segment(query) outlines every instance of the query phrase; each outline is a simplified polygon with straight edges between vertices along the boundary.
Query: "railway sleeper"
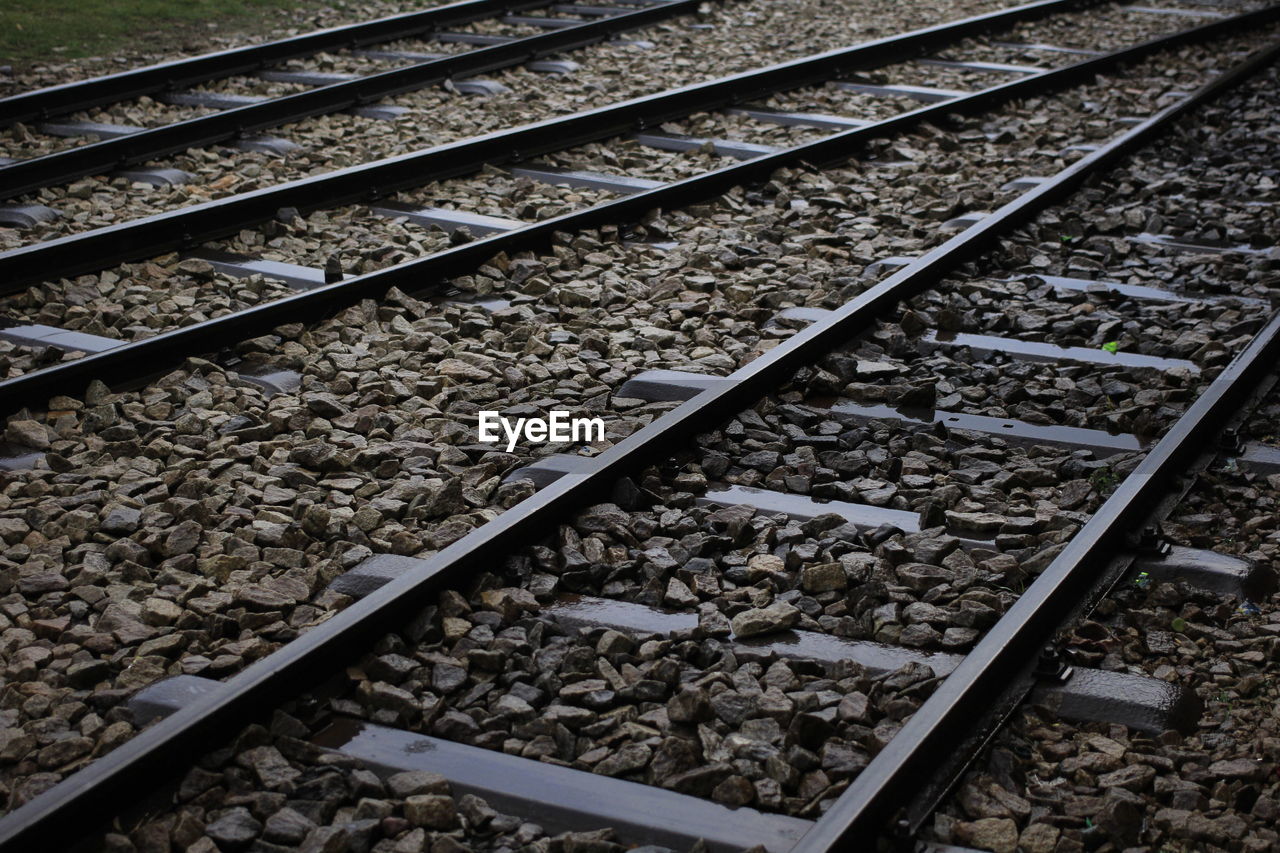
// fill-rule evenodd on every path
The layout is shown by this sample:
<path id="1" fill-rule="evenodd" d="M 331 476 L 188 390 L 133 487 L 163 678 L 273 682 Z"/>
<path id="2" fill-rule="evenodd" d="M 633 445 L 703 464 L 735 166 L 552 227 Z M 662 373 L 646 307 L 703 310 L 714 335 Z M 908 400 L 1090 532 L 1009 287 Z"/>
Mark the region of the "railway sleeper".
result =
<path id="1" fill-rule="evenodd" d="M 112 177 L 121 177 L 134 183 L 141 183 L 160 188 L 185 184 L 194 180 L 194 176 L 187 172 L 174 168 L 155 167 L 151 168 L 132 168 L 122 170 L 112 173 Z"/>
<path id="2" fill-rule="evenodd" d="M 962 347 L 983 355 L 998 353 L 1020 361 L 1049 363 L 1068 362 L 1137 368 L 1148 368 L 1166 371 L 1181 370 L 1197 375 L 1201 370 L 1193 361 L 1125 352 L 1110 352 L 1106 350 L 1075 346 L 1065 347 L 1038 341 L 1030 341 L 993 335 L 927 330 L 919 338 L 922 352 L 926 354 L 938 348 Z M 829 314 L 821 309 L 785 309 L 778 318 L 814 322 Z"/>
<path id="3" fill-rule="evenodd" d="M 832 535 L 869 536 L 878 539 L 897 533 L 912 535 L 921 532 L 920 517 L 918 513 L 838 500 L 821 500 L 802 495 L 738 485 L 715 484 L 697 501 L 702 505 L 719 507 L 750 506 L 765 514 L 783 514 L 798 520 L 806 520 L 833 513 L 843 517 L 845 524 Z M 590 470 L 592 458 L 557 453 L 515 470 L 506 476 L 504 480 L 531 479 L 539 489 L 566 476 L 583 475 Z M 996 553 L 998 549 L 995 537 L 961 536 L 957 538 L 962 547 Z M 967 519 L 957 518 L 952 520 L 961 530 Z"/>
<path id="4" fill-rule="evenodd" d="M 888 406 L 840 402 L 828 407 L 831 414 L 862 423 L 872 420 L 893 420 L 920 425 L 941 424 L 947 428 L 995 435 L 1019 446 L 1054 445 L 1093 450 L 1097 455 L 1109 456 L 1117 453 L 1141 450 L 1144 445 L 1134 436 L 1084 428 L 1040 425 L 1014 420 L 932 410 L 928 413 L 899 409 Z M 705 390 L 727 384 L 731 379 L 669 370 L 652 370 L 643 372 L 625 382 L 616 396 L 653 402 L 689 400 Z M 817 313 L 823 309 L 790 309 L 788 311 Z"/>
<path id="5" fill-rule="evenodd" d="M 1086 279 L 1045 274 L 1030 276 L 1017 276 L 1003 281 L 1021 280 L 1031 282 L 1038 280 L 1060 292 L 1114 293 L 1126 297 L 1141 300 L 1154 301 L 1200 303 L 1213 303 L 1229 300 L 1260 307 L 1267 305 L 1265 300 L 1240 296 L 1226 296 L 1204 293 L 1177 293 L 1160 287 L 1128 284 L 1107 280 Z M 867 266 L 864 275 L 871 276 L 898 269 L 911 263 L 916 259 L 899 255 L 878 260 Z M 826 309 L 810 308 L 791 308 L 780 312 L 778 319 L 796 318 L 806 322 L 814 322 L 827 314 Z"/>
<path id="6" fill-rule="evenodd" d="M 0 206 L 0 227 L 6 226 L 25 229 L 34 227 L 40 223 L 51 221 L 60 217 L 62 213 L 43 204 L 8 204 Z"/>
<path id="7" fill-rule="evenodd" d="M 1042 679 L 1031 692 L 1030 701 L 1072 721 L 1115 723 L 1153 735 L 1170 729 L 1188 733 L 1196 728 L 1203 708 L 1197 694 L 1186 686 L 1149 677 L 1073 666 L 1060 677 Z M 763 636 L 742 639 L 724 636 L 725 647 L 739 659 L 768 663 L 775 660 L 804 661 L 828 667 L 854 662 L 874 677 L 888 674 L 907 666 L 926 666 L 938 677 L 946 677 L 960 665 L 964 655 L 922 651 L 793 628 Z M 585 633 L 608 630 L 634 634 L 666 636 L 687 634 L 700 627 L 698 613 L 672 613 L 635 603 L 585 596 L 563 596 L 543 608 L 542 613 L 565 627 Z M 139 726 L 162 718 L 221 688 L 221 682 L 197 676 L 181 675 L 158 681 L 137 692 L 129 701 L 129 708 Z M 400 571 L 423 569 L 425 561 L 400 557 Z"/>
<path id="8" fill-rule="evenodd" d="M 1219 19 L 1226 17 L 1224 13 L 1200 10 L 1166 7 L 1152 7 L 1131 5 L 1117 7 L 1121 10 L 1130 12 L 1157 15 L 1192 17 L 1211 19 Z"/>
<path id="9" fill-rule="evenodd" d="M 745 160 L 779 152 L 784 149 L 777 146 L 724 139 L 715 139 L 645 132 L 632 135 L 635 141 L 647 147 L 668 151 L 683 152 L 701 149 L 708 144 L 716 155 Z"/>
<path id="10" fill-rule="evenodd" d="M 918 64 L 929 66 L 952 69 L 1021 75 L 1039 74 L 1047 69 L 1041 67 L 983 61 L 967 61 L 936 58 L 917 59 Z"/>
<path id="11" fill-rule="evenodd" d="M 613 192 L 622 195 L 629 195 L 665 186 L 665 182 L 631 176 L 606 174 L 584 170 L 567 169 L 540 163 L 533 163 L 528 166 L 519 166 L 511 169 L 511 174 L 516 177 L 523 177 L 548 184 Z"/>
<path id="12" fill-rule="evenodd" d="M 1100 56 L 1104 52 L 1094 50 L 1060 46 L 1044 43 L 1029 43 L 994 41 L 991 46 L 1020 50 L 1032 50 L 1041 52 L 1060 53 L 1083 56 Z"/>
<path id="13" fill-rule="evenodd" d="M 1274 247 L 1254 247 L 1243 245 L 1221 245 L 1200 240 L 1164 235 L 1143 233 L 1129 237 L 1129 242 L 1143 245 L 1152 246 L 1174 252 L 1197 254 L 1240 254 L 1262 256 L 1280 257 Z"/>
<path id="14" fill-rule="evenodd" d="M 0 339 L 30 347 L 47 347 L 66 352 L 99 353 L 124 345 L 127 341 L 39 324 L 23 324 L 3 325 L 4 321 L 0 318 Z M 291 370 L 265 365 L 240 371 L 238 375 L 243 380 L 259 386 L 266 391 L 268 396 L 295 390 L 301 386 L 301 375 Z M 9 470 L 15 470 L 19 467 L 32 467 L 38 458 L 43 458 L 43 454 L 29 457 L 32 464 L 21 466 L 11 466 Z"/>
<path id="15" fill-rule="evenodd" d="M 352 55 L 378 60 L 417 63 L 437 60 L 445 57 L 443 54 L 434 54 L 406 51 L 382 50 L 355 50 Z M 531 71 L 542 73 L 567 74 L 580 70 L 580 63 L 570 60 L 535 60 L 524 63 L 523 67 Z"/>
<path id="16" fill-rule="evenodd" d="M 317 87 L 349 82 L 360 79 L 362 75 L 348 73 L 305 71 L 267 70 L 259 73 L 257 77 L 269 82 L 278 82 Z M 477 78 L 450 80 L 451 85 L 460 93 L 490 96 L 512 91 L 507 86 L 492 80 Z M 387 120 L 394 120 L 410 112 L 406 107 L 372 105 L 352 108 L 348 112 L 368 118 Z"/>
<path id="17" fill-rule="evenodd" d="M 200 91 L 166 92 L 155 99 L 166 104 L 196 106 L 222 110 L 236 108 L 271 100 L 267 97 Z M 408 108 L 391 105 L 375 104 L 355 107 L 342 111 L 349 114 L 376 120 L 397 120 L 410 112 Z"/>
<path id="18" fill-rule="evenodd" d="M 103 140 L 119 138 L 144 131 L 146 128 L 140 126 L 88 121 L 74 121 L 64 120 L 39 123 L 36 128 L 39 132 L 47 135 L 59 137 L 95 136 Z"/>
<path id="19" fill-rule="evenodd" d="M 851 82 L 835 82 L 835 87 L 842 90 L 880 97 L 904 97 L 924 103 L 939 103 L 971 95 L 970 91 L 902 84 L 889 84 L 885 85 Z"/>
<path id="20" fill-rule="evenodd" d="M 230 147 L 246 151 L 265 153 L 273 156 L 284 157 L 301 150 L 302 146 L 284 138 L 262 134 L 249 134 L 241 136 L 230 143 Z"/>
<path id="21" fill-rule="evenodd" d="M 297 290 L 310 290 L 351 276 L 343 274 L 337 279 L 324 269 L 239 255 L 212 249 L 201 249 L 184 254 L 184 258 L 207 261 L 217 272 L 238 278 L 259 275 L 281 281 Z"/>
<path id="22" fill-rule="evenodd" d="M 1236 462 L 1242 467 L 1263 475 L 1280 474 L 1280 448 L 1256 442 L 1245 445 L 1244 451 L 1236 458 Z"/>
<path id="23" fill-rule="evenodd" d="M 31 347 L 48 347 L 67 352 L 82 352 L 88 354 L 95 354 L 125 344 L 121 340 L 39 324 L 23 325 L 0 326 L 0 339 Z"/>
<path id="24" fill-rule="evenodd" d="M 728 115 L 740 115 L 756 120 L 786 126 L 802 126 L 839 131 L 862 127 L 873 123 L 869 120 L 830 114 L 785 112 L 773 110 L 732 108 L 724 111 Z"/>
<path id="25" fill-rule="evenodd" d="M 481 236 L 509 231 L 524 226 L 524 222 L 462 211 L 431 207 L 425 208 L 394 201 L 381 201 L 371 206 L 372 213 L 391 218 L 403 218 L 416 224 L 429 226 L 434 225 L 451 232 L 465 226 L 474 236 Z"/>
<path id="26" fill-rule="evenodd" d="M 57 121 L 43 123 L 37 126 L 38 131 L 49 135 L 61 137 L 95 136 L 104 141 L 125 137 L 148 130 L 138 126 L 85 121 Z M 231 147 L 241 150 L 267 153 L 276 156 L 284 156 L 300 148 L 297 144 L 283 138 L 257 134 L 243 135 L 231 143 Z"/>
<path id="27" fill-rule="evenodd" d="M 1175 546 L 1158 552 L 1137 554 L 1131 573 L 1137 582 L 1184 582 L 1192 588 L 1241 600 L 1263 600 L 1277 590 L 1277 576 L 1267 564 L 1200 549 Z M 922 532 L 919 514 L 842 501 L 819 501 L 807 496 L 741 486 L 715 487 L 700 498 L 699 503 L 722 507 L 746 505 L 766 514 L 781 513 L 800 521 L 831 513 L 842 516 L 849 527 L 836 529 L 832 535 L 879 537 L 896 531 L 908 536 Z M 592 464 L 592 458 L 557 453 L 510 472 L 505 480 L 531 479 L 536 488 L 543 488 L 563 477 L 586 474 Z M 346 594 L 363 595 L 369 583 L 380 585 L 403 571 L 400 558 L 379 556 L 334 580 L 333 590 Z M 995 539 L 958 536 L 960 546 L 970 550 L 997 550 L 1000 533 L 994 530 Z M 947 520 L 962 528 L 966 519 L 956 518 Z"/>
<path id="28" fill-rule="evenodd" d="M 760 844 L 777 853 L 788 850 L 812 827 L 811 821 L 744 808 L 734 809 L 700 798 L 639 783 L 545 763 L 339 715 L 313 738 L 313 744 L 351 759 L 356 759 L 384 779 L 407 770 L 443 774 L 455 795 L 472 794 L 505 811 L 534 821 L 554 832 L 610 827 L 631 844 L 687 849 L 702 838 L 712 851 L 738 851 Z M 147 686 L 130 700 L 129 707 L 139 725 L 161 719 L 193 702 L 217 692 L 221 684 L 216 680 L 181 674 Z"/>

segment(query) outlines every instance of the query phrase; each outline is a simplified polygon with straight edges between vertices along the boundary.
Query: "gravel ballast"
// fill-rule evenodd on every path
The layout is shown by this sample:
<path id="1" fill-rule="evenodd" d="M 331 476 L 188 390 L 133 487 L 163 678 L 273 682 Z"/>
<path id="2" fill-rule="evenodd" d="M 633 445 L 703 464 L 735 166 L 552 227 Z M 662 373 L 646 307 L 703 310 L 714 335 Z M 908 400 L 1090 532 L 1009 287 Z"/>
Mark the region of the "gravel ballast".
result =
<path id="1" fill-rule="evenodd" d="M 583 67 L 569 75 L 548 75 L 517 67 L 485 75 L 511 91 L 482 99 L 435 86 L 385 101 L 410 110 L 401 120 L 388 122 L 341 113 L 322 116 L 268 131 L 303 147 L 282 160 L 262 153 L 229 151 L 219 146 L 195 149 L 154 164 L 181 169 L 196 176 L 190 185 L 156 189 L 109 177 L 88 178 L 19 198 L 63 210 L 63 218 L 20 232 L 5 232 L 0 247 L 10 248 L 320 173 L 558 115 L 562 115 L 856 43 L 920 25 L 910 8 L 891 3 L 861 4 L 856 15 L 819 3 L 781 7 L 753 0 L 709 6 L 693 20 L 681 18 L 635 34 L 655 44 L 654 50 L 610 41 L 567 54 Z M 1187 27 L 1189 18 L 1128 12 L 1104 7 L 1017 26 L 1001 35 L 1015 41 L 1089 42 L 1088 47 L 1102 51 Z M 77 142 L 33 135 L 20 126 L 0 132 L 7 156 L 30 156 Z M 295 85 L 239 78 L 205 86 L 212 91 L 249 95 L 281 94 L 301 90 Z M 908 66 L 889 74 L 909 80 L 960 81 L 954 70 Z M 939 20 L 959 18 L 1012 5 L 968 0 L 952 4 Z M 999 61 L 1057 66 L 1073 59 L 1070 55 L 1039 52 L 1031 59 L 1005 49 Z M 891 101 L 908 108 L 917 102 L 896 98 L 867 102 L 873 119 Z M 111 109 L 168 112 L 175 108 L 143 104 Z M 323 58 L 307 65 L 314 70 L 334 70 L 335 64 Z M 951 49 L 948 56 L 967 56 L 964 50 Z M 785 108 L 786 95 L 772 107 Z M 417 47 L 433 52 L 434 42 Z M 91 120 L 92 113 L 72 117 Z"/>
<path id="2" fill-rule="evenodd" d="M 1275 769 L 1280 758 L 1274 671 L 1280 633 L 1280 598 L 1248 602 L 1172 584 L 1130 578 L 1065 637 L 1067 653 L 1078 663 L 1191 685 L 1206 706 L 1197 731 L 1185 737 L 1169 732 L 1152 738 L 1115 725 L 1067 723 L 1041 708 L 1024 708 L 932 823 L 934 838 L 994 851 L 1045 851 L 1146 849 L 1260 851 L 1276 849 L 1280 786 Z M 1271 162 L 1276 144 L 1274 69 L 1207 111 L 1206 119 L 1171 138 L 1158 157 L 1146 152 L 1112 178 L 1113 184 L 1183 190 L 1183 198 L 1144 203 L 1172 220 L 1183 234 L 1243 239 L 1274 211 L 1273 175 L 1257 164 Z M 1162 528 L 1174 543 L 1242 557 L 1276 569 L 1280 546 L 1276 509 L 1280 486 L 1276 476 L 1250 470 L 1224 452 L 1202 474 Z M 1275 281 L 1275 273 L 1265 262 L 1237 277 L 1239 267 L 1212 256 L 1183 257 L 1171 279 L 1213 288 L 1217 271 L 1241 281 Z M 1241 429 L 1242 439 L 1276 447 L 1274 391 Z"/>
<path id="3" fill-rule="evenodd" d="M 525 485 L 501 485 L 500 475 L 533 457 L 476 447 L 467 425 L 482 404 L 558 406 L 607 415 L 613 442 L 663 409 L 629 404 L 612 412 L 609 394 L 640 368 L 670 367 L 727 373 L 780 338 L 763 335 L 760 309 L 819 303 L 866 287 L 859 270 L 882 252 L 920 252 L 938 238 L 925 224 L 940 218 L 911 195 L 861 238 L 872 246 L 853 246 L 847 206 L 816 203 L 879 165 L 816 174 L 799 170 L 779 175 L 764 195 L 736 192 L 702 209 L 662 214 L 644 227 L 682 240 L 673 253 L 620 245 L 615 232 L 571 238 L 544 257 L 503 258 L 454 285 L 473 294 L 515 289 L 512 307 L 491 315 L 476 307 L 441 307 L 397 294 L 385 304 L 364 303 L 312 328 L 297 324 L 237 347 L 248 364 L 269 360 L 304 372 L 303 390 L 270 399 L 211 362 L 196 360 L 141 391 L 115 395 L 97 385 L 84 398 L 51 400 L 49 415 L 22 414 L 9 420 L 7 438 L 50 447 L 50 469 L 14 474 L 2 495 L 10 625 L 0 634 L 14 678 L 4 702 L 16 760 L 9 765 L 10 808 L 134 732 L 119 703 L 131 691 L 168 673 L 229 675 L 346 603 L 323 589 L 329 578 L 373 552 L 428 555 L 529 493 Z M 996 253 L 994 265 L 1019 272 L 1096 269 L 1116 258 L 1140 281 L 1176 274 L 1187 262 L 1143 264 L 1149 252 L 1103 255 L 1099 245 L 1120 242 L 1130 224 L 1121 212 L 1116 234 L 1086 234 L 1042 248 L 1065 214 L 1061 208 Z M 1235 318 L 1211 312 L 1173 318 L 1149 310 L 1131 344 L 1173 348 L 1178 335 L 1214 333 L 1224 353 L 1239 345 Z M 1196 262 L 1196 288 L 1262 295 L 1275 284 L 1268 256 Z M 955 162 L 931 156 L 933 144 L 946 151 L 946 134 L 928 130 L 906 145 L 926 162 L 945 174 Z M 915 458 L 898 476 L 950 475 L 962 461 Z M 1007 496 L 956 494 L 961 512 L 987 511 Z M 1009 365 L 996 362 L 976 386 L 1027 380 Z M 1262 184 L 1249 170 L 1222 169 L 1222 187 Z M 753 252 L 735 251 L 754 219 L 768 215 Z M 1251 108 L 1264 145 L 1275 143 L 1265 107 Z M 1099 318 L 1085 313 L 1077 333 L 1092 342 Z M 1265 235 L 1266 211 L 1251 211 L 1246 226 Z M 1189 48 L 1178 57 L 1213 65 L 1214 54 Z M 1196 384 L 1208 381 L 1221 359 L 1204 359 Z M 1159 428 L 1174 414 L 1154 404 L 1149 419 Z M 761 463 L 760 477 L 804 476 Z M 1222 193 L 1216 188 L 1205 216 L 1221 215 Z M 970 175 L 970 193 L 998 184 Z M 719 235 L 696 223 L 693 214 L 711 216 Z M 1018 314 L 1042 321 L 1051 303 Z M 943 309 L 927 300 L 915 306 L 921 317 Z M 964 198 L 956 205 L 970 210 L 990 198 Z M 1095 482 L 1077 507 L 1101 494 Z M 801 800 L 809 789 L 797 788 L 781 795 Z M 1049 137 L 1043 149 L 1057 152 L 1061 139 Z M 1012 154 L 1002 169 L 1016 178 Z M 834 241 L 806 240 L 824 230 Z"/>

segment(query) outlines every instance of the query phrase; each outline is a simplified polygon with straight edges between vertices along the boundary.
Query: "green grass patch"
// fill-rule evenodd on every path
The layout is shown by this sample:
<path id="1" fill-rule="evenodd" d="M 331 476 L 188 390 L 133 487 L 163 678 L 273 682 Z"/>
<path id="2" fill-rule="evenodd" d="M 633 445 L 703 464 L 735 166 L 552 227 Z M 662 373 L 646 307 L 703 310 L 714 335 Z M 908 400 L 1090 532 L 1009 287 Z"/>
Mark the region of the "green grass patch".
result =
<path id="1" fill-rule="evenodd" d="M 188 41 L 209 32 L 205 25 L 210 22 L 251 25 L 264 11 L 297 7 L 300 0 L 0 0 L 0 60 L 17 64 L 109 54 L 113 49 L 133 43 L 143 34 L 172 33 Z M 155 46 L 159 51 L 168 46 L 163 38 Z"/>

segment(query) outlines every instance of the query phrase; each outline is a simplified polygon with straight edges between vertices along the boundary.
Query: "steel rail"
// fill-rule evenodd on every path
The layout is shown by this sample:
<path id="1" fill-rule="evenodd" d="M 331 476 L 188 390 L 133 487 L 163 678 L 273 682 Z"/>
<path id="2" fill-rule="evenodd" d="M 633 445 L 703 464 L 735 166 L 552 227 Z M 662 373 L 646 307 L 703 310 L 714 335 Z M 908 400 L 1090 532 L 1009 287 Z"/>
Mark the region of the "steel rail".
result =
<path id="1" fill-rule="evenodd" d="M 149 256 L 165 250 L 234 233 L 249 223 L 271 219 L 282 206 L 304 211 L 375 198 L 398 189 L 475 171 L 487 164 L 500 164 L 660 124 L 672 119 L 828 79 L 840 73 L 905 60 L 919 53 L 997 28 L 1098 2 L 1094 0 L 1038 0 L 1029 4 L 922 29 L 567 116 L 546 120 L 251 192 L 13 250 L 0 255 L 0 287 L 99 269 L 107 263 Z M 628 27 L 633 15 L 655 16 L 696 9 L 699 0 L 676 0 L 672 4 L 582 25 L 598 28 Z M 85 150 L 137 140 L 139 133 L 0 168 L 0 186 L 17 172 L 52 157 L 77 157 Z M 474 51 L 444 60 L 476 62 L 500 49 L 508 65 L 531 58 L 528 50 L 511 44 Z M 371 77 L 288 96 L 292 99 L 307 99 L 364 86 Z M 270 105 L 262 104 L 225 111 L 194 121 L 227 120 Z M 582 28 L 572 27 L 532 39 L 577 37 Z M 17 184 L 0 189 L 0 197 L 18 194 Z M 100 162 L 88 171 L 112 169 L 115 162 Z M 397 74 L 438 64 L 427 63 L 385 74 Z M 144 133 L 169 133 L 176 125 Z"/>
<path id="2" fill-rule="evenodd" d="M 90 822 L 104 818 L 164 777 L 280 700 L 316 684 L 336 661 L 348 660 L 394 625 L 406 623 L 447 583 L 459 581 L 539 537 L 575 509 L 609 493 L 616 480 L 667 454 L 672 446 L 714 426 L 788 380 L 800 368 L 863 331 L 905 297 L 934 284 L 1003 235 L 1079 186 L 1083 181 L 1165 130 L 1174 119 L 1245 78 L 1238 69 L 1224 83 L 1212 84 L 1130 132 L 915 261 L 839 309 L 738 370 L 724 383 L 679 406 L 603 453 L 592 470 L 562 478 L 426 560 L 427 568 L 400 576 L 224 683 L 221 689 L 186 706 L 0 820 L 0 852 L 44 849 L 83 831 Z M 809 849 L 828 849 L 849 835 L 831 820 L 801 841 Z M 1252 370 L 1275 349 L 1274 332 L 1264 352 L 1255 344 L 1226 371 L 1229 376 Z M 1275 49 L 1247 64 L 1253 72 L 1276 56 Z M 1199 419 L 1188 438 L 1180 444 L 1193 444 L 1205 433 Z M 908 725 L 937 704 L 937 692 Z M 847 795 L 837 802 L 842 817 L 849 811 Z M 868 769 L 887 767 L 882 752 Z M 1198 413 L 1206 406 L 1201 400 L 1190 411 Z M 1221 407 L 1216 393 L 1210 408 Z"/>
<path id="3" fill-rule="evenodd" d="M 212 319 L 0 382 L 0 412 L 14 411 L 26 405 L 42 407 L 51 395 L 79 393 L 94 378 L 118 384 L 143 378 L 196 352 L 214 351 L 289 322 L 313 320 L 365 298 L 379 298 L 391 287 L 417 291 L 474 268 L 499 252 L 513 252 L 544 246 L 556 234 L 640 219 L 648 210 L 679 206 L 712 197 L 735 186 L 767 178 L 776 169 L 801 163 L 823 163 L 850 156 L 859 144 L 876 137 L 901 132 L 927 120 L 945 120 L 948 114 L 978 111 L 1021 98 L 1046 93 L 1164 49 L 1216 35 L 1234 27 L 1254 25 L 1280 16 L 1280 4 L 1222 21 L 1203 25 L 1022 80 L 1017 80 L 952 101 L 926 106 L 902 115 L 654 189 L 468 243 L 420 259 L 270 302 L 235 314 Z M 296 192 L 272 196 L 264 207 L 274 213 L 277 205 L 295 206 L 306 198 L 323 205 L 334 197 L 325 193 L 324 176 L 293 183 Z M 61 253 L 43 255 L 45 263 L 56 265 L 61 255 L 82 258 L 109 257 L 113 247 L 90 232 L 89 244 L 66 245 Z M 0 255 L 0 282 L 16 276 Z M 479 139 L 501 152 L 501 140 L 491 135 Z M 188 210 L 157 216 L 157 220 L 186 215 Z M 227 204 L 258 203 L 240 196 Z M 115 228 L 107 228 L 121 243 L 127 239 Z M 420 173 L 410 170 L 416 182 L 422 180 Z"/>
<path id="4" fill-rule="evenodd" d="M 250 73 L 276 63 L 325 51 L 395 40 L 495 16 L 503 12 L 531 9 L 550 5 L 556 0 L 466 0 L 431 9 L 383 17 L 375 20 L 320 30 L 282 39 L 170 61 L 108 75 L 33 90 L 0 99 L 0 127 L 72 113 L 93 107 L 198 84 L 215 79 Z"/>
<path id="5" fill-rule="evenodd" d="M 621 32 L 646 27 L 682 14 L 694 13 L 702 0 L 662 0 L 660 4 L 494 45 L 365 76 L 169 124 L 36 157 L 0 167 L 0 199 L 11 198 L 83 176 L 102 173 L 194 147 L 211 144 L 311 117 L 374 102 L 381 98 L 430 86 L 455 77 L 465 77 L 518 65 L 537 58 L 587 46 Z"/>
<path id="6" fill-rule="evenodd" d="M 974 724 L 994 707 L 1010 711 L 1032 686 L 1032 672 L 1041 651 L 1097 581 L 1105 566 L 1127 547 L 1125 537 L 1142 528 L 1151 511 L 1253 389 L 1280 362 L 1280 314 L 1273 314 L 1269 322 L 1196 400 L 1067 545 L 843 793 L 795 849 L 796 853 L 817 853 L 876 838 L 924 791 L 946 789 L 933 780 L 940 762 L 957 763 L 963 751 L 980 748 L 990 730 L 974 732 Z M 1172 105 L 971 228 L 957 238 L 990 240 L 996 233 L 1029 221 L 1032 215 L 1075 189 L 1088 177 L 1153 140 L 1191 110 L 1227 92 L 1280 58 L 1279 42 L 1259 52 L 1178 103 Z M 1002 715 L 984 721 L 993 726 Z"/>

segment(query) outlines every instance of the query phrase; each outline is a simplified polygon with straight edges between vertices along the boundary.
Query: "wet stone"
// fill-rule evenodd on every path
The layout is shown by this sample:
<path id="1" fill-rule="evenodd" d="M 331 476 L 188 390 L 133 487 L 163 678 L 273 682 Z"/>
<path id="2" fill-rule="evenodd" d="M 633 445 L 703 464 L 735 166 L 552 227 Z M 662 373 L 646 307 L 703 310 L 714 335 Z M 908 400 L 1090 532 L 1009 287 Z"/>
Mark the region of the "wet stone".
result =
<path id="1" fill-rule="evenodd" d="M 48 429 L 42 424 L 33 420 L 17 420 L 9 422 L 5 430 L 4 436 L 6 440 L 15 444 L 33 448 L 37 450 L 48 450 L 51 444 Z"/>
<path id="2" fill-rule="evenodd" d="M 704 689 L 693 687 L 684 687 L 667 702 L 667 716 L 673 723 L 699 723 L 712 719 L 714 712 Z"/>
<path id="3" fill-rule="evenodd" d="M 386 782 L 387 789 L 396 798 L 403 799 L 416 795 L 436 794 L 434 795 L 448 794 L 451 789 L 447 780 L 443 775 L 426 771 L 405 771 L 390 776 Z"/>
<path id="4" fill-rule="evenodd" d="M 801 574 L 801 585 L 806 592 L 817 593 L 844 589 L 847 585 L 847 581 L 843 567 L 840 563 L 824 563 L 805 567 Z"/>
<path id="5" fill-rule="evenodd" d="M 794 627 L 799 621 L 801 614 L 797 608 L 784 602 L 776 602 L 767 607 L 749 609 L 734 616 L 731 620 L 734 635 L 740 638 L 746 638 L 773 633 Z"/>
<path id="6" fill-rule="evenodd" d="M 431 829 L 448 830 L 457 823 L 457 812 L 455 803 L 452 796 L 419 794 L 407 797 L 404 806 L 405 817 L 413 824 Z"/>

